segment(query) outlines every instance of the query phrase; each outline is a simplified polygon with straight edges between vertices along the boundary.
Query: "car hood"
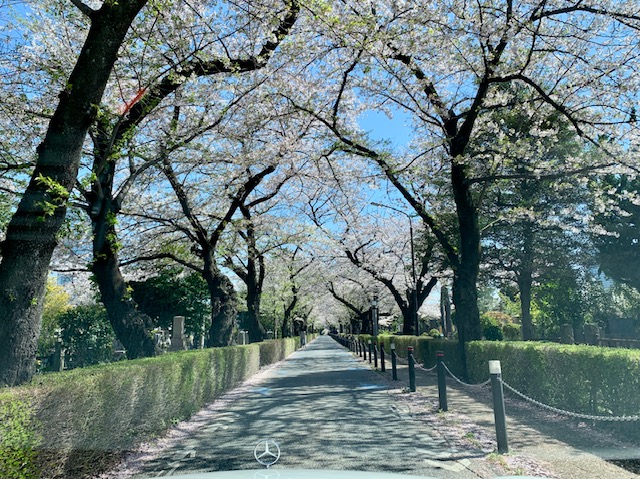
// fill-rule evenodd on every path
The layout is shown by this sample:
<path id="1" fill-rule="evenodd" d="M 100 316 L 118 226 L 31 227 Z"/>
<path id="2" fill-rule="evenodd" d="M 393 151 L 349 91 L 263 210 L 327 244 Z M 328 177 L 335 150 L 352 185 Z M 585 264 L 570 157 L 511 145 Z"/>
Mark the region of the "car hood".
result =
<path id="1" fill-rule="evenodd" d="M 171 476 L 172 479 L 439 479 L 431 477 L 408 475 L 404 474 L 366 471 L 307 469 L 263 469 L 255 469 L 198 473 Z M 530 476 L 500 476 L 492 479 L 545 479 L 543 478 L 534 478 Z M 165 479 L 163 478 L 152 478 L 155 479 Z"/>

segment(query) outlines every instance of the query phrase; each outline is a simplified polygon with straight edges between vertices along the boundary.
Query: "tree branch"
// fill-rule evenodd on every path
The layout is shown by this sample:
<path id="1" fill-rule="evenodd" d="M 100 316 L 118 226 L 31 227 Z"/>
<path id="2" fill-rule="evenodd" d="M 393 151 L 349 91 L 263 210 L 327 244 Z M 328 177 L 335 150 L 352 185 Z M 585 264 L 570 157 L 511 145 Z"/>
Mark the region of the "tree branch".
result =
<path id="1" fill-rule="evenodd" d="M 215 246 L 219 240 L 224 230 L 233 217 L 235 213 L 246 200 L 251 193 L 260 183 L 268 175 L 275 171 L 276 167 L 274 165 L 270 165 L 259 173 L 250 177 L 234 196 L 231 199 L 232 201 L 225 215 L 219 223 L 209 238 L 209 244 Z"/>
<path id="2" fill-rule="evenodd" d="M 84 15 L 91 19 L 96 12 L 96 11 L 85 4 L 80 0 L 70 0 L 72 4 L 78 8 Z"/>
<path id="3" fill-rule="evenodd" d="M 592 165 L 577 169 L 564 171 L 542 175 L 536 175 L 531 173 L 509 174 L 499 174 L 473 178 L 469 179 L 467 183 L 472 184 L 488 182 L 499 180 L 508 180 L 527 179 L 543 181 L 546 180 L 552 180 L 596 171 L 600 169 L 616 165 L 617 163 L 612 162 L 606 164 L 596 165 Z"/>
<path id="4" fill-rule="evenodd" d="M 252 56 L 242 59 L 213 59 L 208 61 L 196 60 L 186 62 L 174 66 L 171 72 L 164 77 L 155 85 L 149 88 L 138 102 L 129 109 L 127 118 L 122 122 L 121 128 L 126 132 L 137 125 L 165 98 L 174 92 L 192 76 L 208 76 L 223 73 L 240 73 L 258 70 L 265 67 L 276 49 L 294 26 L 298 16 L 300 8 L 298 0 L 287 0 L 287 13 L 276 29 L 271 32 L 270 39 L 265 42 L 257 56 Z"/>
<path id="5" fill-rule="evenodd" d="M 204 273 L 203 269 L 171 253 L 160 253 L 152 255 L 140 256 L 128 260 L 120 262 L 120 266 L 125 266 L 145 261 L 152 261 L 160 259 L 170 259 L 180 264 L 201 274 Z"/>

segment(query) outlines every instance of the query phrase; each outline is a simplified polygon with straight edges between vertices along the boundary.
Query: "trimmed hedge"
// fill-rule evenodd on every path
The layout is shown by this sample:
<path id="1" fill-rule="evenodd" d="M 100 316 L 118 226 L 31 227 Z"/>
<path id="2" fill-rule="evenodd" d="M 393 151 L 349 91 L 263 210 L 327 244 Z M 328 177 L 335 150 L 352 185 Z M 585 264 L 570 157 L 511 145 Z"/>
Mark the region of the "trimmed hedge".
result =
<path id="1" fill-rule="evenodd" d="M 467 356 L 471 382 L 480 382 L 488 378 L 488 360 L 501 360 L 503 380 L 523 393 L 543 403 L 574 412 L 599 415 L 640 415 L 640 351 L 581 345 L 564 345 L 552 343 L 522 342 L 486 342 L 478 341 L 467 344 Z"/>
<path id="2" fill-rule="evenodd" d="M 258 343 L 256 343 L 260 349 L 259 354 L 261 367 L 279 361 L 293 353 L 300 345 L 300 339 L 296 337 L 295 343 L 291 340 L 269 340 Z M 314 336 L 310 335 L 307 335 L 307 341 L 311 341 Z"/>
<path id="3" fill-rule="evenodd" d="M 39 465 L 43 478 L 74 478 L 85 477 L 110 467 L 122 452 L 129 451 L 139 443 L 160 434 L 177 422 L 188 418 L 204 406 L 257 372 L 263 366 L 283 359 L 299 347 L 299 338 L 287 338 L 240 346 L 171 353 L 157 357 L 109 364 L 35 377 L 31 385 L 2 390 L 0 396 L 0 423 L 10 425 L 5 427 L 0 424 L 0 477 L 32 478 L 31 472 Z M 40 438 L 37 461 L 33 452 L 37 443 L 36 438 Z M 10 473 L 20 466 L 25 473 Z M 16 438 L 13 430 L 24 431 Z"/>
<path id="4" fill-rule="evenodd" d="M 445 355 L 445 361 L 450 370 L 457 375 L 461 375 L 463 371 L 463 366 L 459 352 L 459 346 L 457 341 L 437 339 L 425 336 L 385 335 L 378 335 L 379 340 L 384 343 L 385 351 L 389 354 L 391 341 L 395 343 L 397 354 L 403 358 L 407 358 L 407 348 L 411 345 L 414 349 L 414 357 L 418 363 L 422 365 L 428 369 L 436 364 L 436 351 L 442 351 Z M 357 337 L 366 342 L 373 337 L 369 335 L 359 335 Z"/>
<path id="5" fill-rule="evenodd" d="M 640 350 L 618 349 L 593 346 L 519 341 L 475 341 L 466 344 L 469 382 L 479 383 L 489 379 L 488 360 L 501 360 L 503 380 L 521 392 L 543 403 L 573 412 L 598 415 L 640 415 Z M 395 342 L 396 350 L 402 357 L 406 357 L 407 346 L 413 346 L 415 359 L 426 367 L 434 367 L 436 351 L 444 351 L 446 365 L 456 375 L 462 374 L 463 369 L 457 341 L 438 340 L 425 337 L 380 335 L 379 340 L 383 342 L 388 352 L 390 341 Z M 370 335 L 358 335 L 358 339 L 368 342 Z"/>

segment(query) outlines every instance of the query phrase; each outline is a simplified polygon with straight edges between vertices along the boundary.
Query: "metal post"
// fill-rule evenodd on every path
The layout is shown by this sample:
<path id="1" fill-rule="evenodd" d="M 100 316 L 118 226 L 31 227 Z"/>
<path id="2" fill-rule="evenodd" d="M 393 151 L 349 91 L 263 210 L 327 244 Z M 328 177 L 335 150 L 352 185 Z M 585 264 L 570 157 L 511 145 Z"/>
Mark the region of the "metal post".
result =
<path id="1" fill-rule="evenodd" d="M 370 338 L 368 341 L 368 348 L 369 362 L 371 365 L 372 361 L 372 342 Z"/>
<path id="2" fill-rule="evenodd" d="M 363 340 L 361 347 L 362 345 L 363 355 L 363 360 L 366 361 L 367 359 L 367 350 L 364 342 Z"/>
<path id="3" fill-rule="evenodd" d="M 506 418 L 504 401 L 503 388 L 501 378 L 501 366 L 500 361 L 494 360 L 489 362 L 489 369 L 491 380 L 491 385 L 493 400 L 493 404 L 498 453 L 503 454 L 508 453 L 508 442 L 506 426 Z"/>
<path id="4" fill-rule="evenodd" d="M 378 351 L 377 344 L 373 344 L 374 360 L 374 366 L 376 370 L 378 367 Z"/>
<path id="5" fill-rule="evenodd" d="M 446 374 L 444 362 L 444 352 L 440 351 L 436 351 L 437 367 L 438 386 L 439 400 L 439 409 L 442 411 L 448 411 L 447 399 L 446 382 Z"/>
<path id="6" fill-rule="evenodd" d="M 407 349 L 408 357 L 409 381 L 409 388 L 411 392 L 416 392 L 415 373 L 415 364 L 413 354 L 413 347 L 409 346 Z"/>
<path id="7" fill-rule="evenodd" d="M 382 341 L 380 344 L 380 355 L 381 371 L 384 372 L 386 371 L 385 360 L 385 353 L 384 344 Z"/>
<path id="8" fill-rule="evenodd" d="M 397 363 L 396 350 L 395 343 L 392 342 L 390 345 L 391 354 L 392 370 L 392 378 L 395 382 L 396 381 L 398 380 L 397 371 Z"/>

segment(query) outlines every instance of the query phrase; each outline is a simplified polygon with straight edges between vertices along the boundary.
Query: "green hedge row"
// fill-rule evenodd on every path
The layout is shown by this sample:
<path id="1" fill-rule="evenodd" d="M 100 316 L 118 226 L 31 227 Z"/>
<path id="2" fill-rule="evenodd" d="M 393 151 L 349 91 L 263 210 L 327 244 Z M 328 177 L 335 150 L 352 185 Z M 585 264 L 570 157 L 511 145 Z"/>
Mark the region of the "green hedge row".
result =
<path id="1" fill-rule="evenodd" d="M 263 366 L 285 358 L 299 347 L 299 338 L 287 338 L 240 346 L 171 353 L 157 357 L 109 364 L 36 377 L 30 385 L 1 391 L 0 402 L 0 432 L 0 477 L 27 479 L 39 476 L 34 472 L 37 464 L 43 478 L 78 478 L 108 468 L 121 452 L 133 449 L 138 443 L 160 434 L 178 421 L 188 418 L 207 404 L 254 374 Z"/>
<path id="2" fill-rule="evenodd" d="M 453 373 L 457 375 L 463 375 L 463 366 L 459 352 L 459 346 L 457 341 L 436 339 L 424 336 L 407 336 L 385 335 L 378 336 L 380 342 L 384 343 L 385 351 L 390 353 L 390 345 L 393 341 L 395 345 L 397 354 L 403 358 L 407 358 L 407 347 L 414 347 L 414 357 L 418 363 L 422 365 L 428 369 L 436 364 L 436 352 L 440 351 L 444 352 L 446 364 Z M 357 337 L 366 342 L 373 337 L 369 335 L 359 335 Z"/>
<path id="3" fill-rule="evenodd" d="M 640 415 L 640 351 L 581 345 L 564 345 L 552 343 L 522 342 L 500 342 L 478 341 L 467 344 L 467 356 L 471 382 L 481 382 L 489 377 L 488 360 L 501 360 L 503 380 L 523 393 L 537 400 L 556 407 L 575 412 L 600 415 Z"/>
<path id="4" fill-rule="evenodd" d="M 600 415 L 640 415 L 640 350 L 607 348 L 594 346 L 516 341 L 475 341 L 466 344 L 468 378 L 471 383 L 479 383 L 489 379 L 488 360 L 500 360 L 503 380 L 521 392 L 543 403 L 573 412 Z M 379 339 L 388 351 L 391 340 L 395 343 L 397 353 L 406 358 L 407 346 L 413 346 L 415 359 L 426 367 L 434 366 L 436 351 L 444 351 L 446 364 L 455 375 L 462 375 L 463 367 L 457 341 L 444 341 L 425 337 L 380 335 Z M 358 339 L 367 342 L 372 336 L 359 334 Z"/>

